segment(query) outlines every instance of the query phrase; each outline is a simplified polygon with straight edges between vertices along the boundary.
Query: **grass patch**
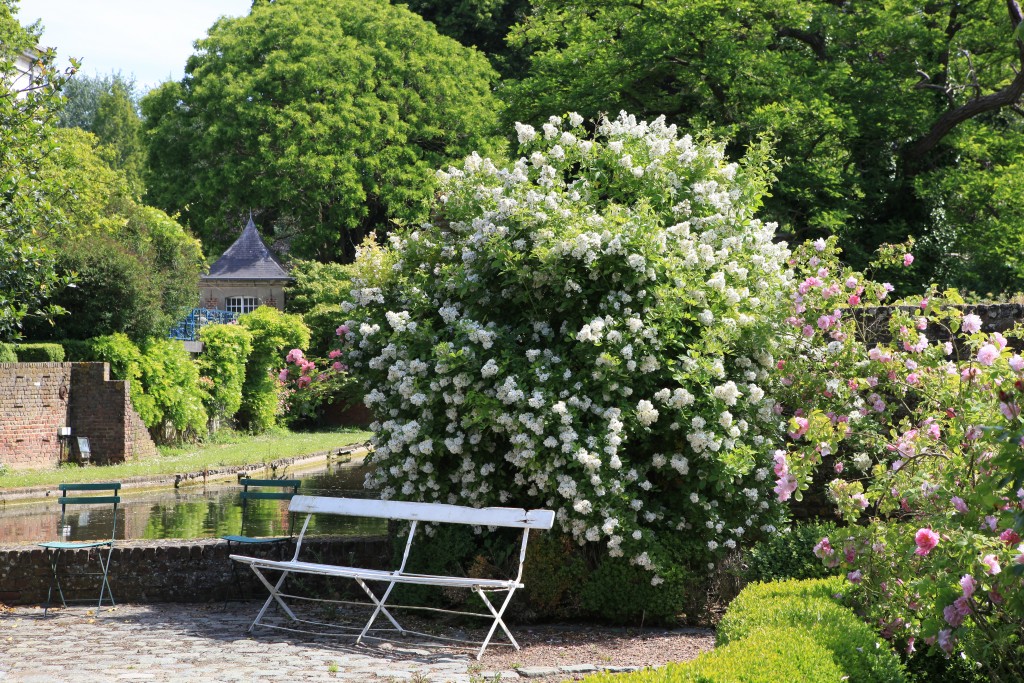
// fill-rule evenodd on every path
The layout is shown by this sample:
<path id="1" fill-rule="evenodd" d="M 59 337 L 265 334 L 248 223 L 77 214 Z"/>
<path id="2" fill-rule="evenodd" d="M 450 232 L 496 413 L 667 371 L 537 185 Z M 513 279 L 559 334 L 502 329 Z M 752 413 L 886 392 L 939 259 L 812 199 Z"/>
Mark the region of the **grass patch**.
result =
<path id="1" fill-rule="evenodd" d="M 83 467 L 65 464 L 55 468 L 7 472 L 0 474 L 0 489 L 33 486 L 55 485 L 63 482 L 72 483 L 126 479 L 130 477 L 203 471 L 208 468 L 267 463 L 279 459 L 299 456 L 367 441 L 371 436 L 369 432 L 352 429 L 330 431 L 306 432 L 291 432 L 283 430 L 256 436 L 225 430 L 205 444 L 180 447 L 159 447 L 160 456 L 116 465 Z"/>

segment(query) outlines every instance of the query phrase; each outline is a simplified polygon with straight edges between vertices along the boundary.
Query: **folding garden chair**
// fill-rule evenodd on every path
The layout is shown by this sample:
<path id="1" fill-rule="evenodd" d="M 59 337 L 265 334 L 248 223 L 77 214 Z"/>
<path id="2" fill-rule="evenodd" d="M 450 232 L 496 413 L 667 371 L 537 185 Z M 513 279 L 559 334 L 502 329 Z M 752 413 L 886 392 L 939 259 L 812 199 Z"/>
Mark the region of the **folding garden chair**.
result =
<path id="1" fill-rule="evenodd" d="M 39 546 L 46 548 L 49 555 L 52 575 L 44 611 L 44 617 L 51 605 L 53 589 L 57 589 L 63 607 L 67 607 L 68 602 L 91 602 L 91 600 L 66 600 L 61 579 L 61 566 L 67 552 L 75 552 L 83 549 L 87 551 L 86 566 L 95 551 L 101 572 L 76 574 L 75 576 L 102 576 L 101 587 L 97 606 L 102 608 L 105 595 L 112 607 L 115 603 L 108 580 L 110 561 L 115 541 L 117 520 L 117 511 L 120 500 L 119 492 L 121 482 L 104 482 L 106 483 L 59 484 L 61 511 L 60 527 L 62 536 L 70 537 L 72 531 L 67 521 L 67 509 L 69 505 L 112 506 L 110 540 L 80 541 L 57 541 L 40 543 Z M 68 495 L 70 492 L 113 492 L 105 495 Z M 65 581 L 73 576 L 64 574 Z"/>
<path id="2" fill-rule="evenodd" d="M 281 546 L 292 539 L 294 514 L 289 511 L 288 536 L 267 537 L 246 535 L 247 528 L 246 524 L 249 500 L 291 500 L 297 493 L 301 484 L 301 480 L 285 479 L 258 479 L 244 478 L 239 481 L 243 488 L 240 494 L 242 506 L 242 515 L 240 535 L 227 535 L 220 537 L 228 543 L 228 553 L 232 554 L 232 544 L 244 545 L 275 545 Z M 236 562 L 231 562 L 235 582 L 240 598 L 244 600 L 244 593 Z"/>

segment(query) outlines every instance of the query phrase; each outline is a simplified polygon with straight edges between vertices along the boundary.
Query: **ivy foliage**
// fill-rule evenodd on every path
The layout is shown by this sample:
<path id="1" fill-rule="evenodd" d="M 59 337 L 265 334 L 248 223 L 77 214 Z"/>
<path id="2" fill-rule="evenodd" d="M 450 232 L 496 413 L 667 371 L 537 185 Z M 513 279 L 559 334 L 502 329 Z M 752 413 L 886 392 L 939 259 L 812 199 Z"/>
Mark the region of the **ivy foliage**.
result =
<path id="1" fill-rule="evenodd" d="M 494 150 L 493 132 L 500 107 L 490 90 L 497 76 L 484 56 L 442 35 L 416 14 L 382 0 L 282 0 L 256 3 L 247 17 L 220 19 L 199 42 L 181 82 L 164 84 L 142 99 L 149 159 L 149 198 L 168 212 L 178 212 L 211 249 L 228 244 L 239 216 L 255 207 L 265 234 L 289 241 L 296 257 L 350 259 L 363 236 L 391 220 L 423 219 L 432 192 L 431 170 L 474 149 Z"/>

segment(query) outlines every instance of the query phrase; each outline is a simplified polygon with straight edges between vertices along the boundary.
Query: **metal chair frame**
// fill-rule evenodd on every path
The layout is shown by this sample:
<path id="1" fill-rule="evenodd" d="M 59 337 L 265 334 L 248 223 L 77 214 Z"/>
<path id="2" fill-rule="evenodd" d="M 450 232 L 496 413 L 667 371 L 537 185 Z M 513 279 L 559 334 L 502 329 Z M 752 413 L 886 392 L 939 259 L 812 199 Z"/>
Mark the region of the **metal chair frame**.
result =
<path id="1" fill-rule="evenodd" d="M 113 505 L 113 519 L 111 527 L 111 537 L 109 541 L 62 541 L 44 542 L 37 545 L 46 549 L 49 555 L 51 570 L 51 580 L 44 609 L 44 617 L 51 606 L 54 588 L 56 588 L 63 607 L 67 607 L 69 602 L 91 602 L 91 600 L 68 600 L 65 595 L 60 575 L 60 564 L 65 552 L 86 549 L 89 555 L 95 550 L 102 573 L 94 574 L 102 576 L 101 587 L 97 608 L 103 606 L 104 594 L 108 598 L 110 606 L 116 605 L 109 583 L 109 568 L 115 541 L 117 521 L 117 512 L 121 499 L 118 494 L 121 487 L 121 482 L 102 482 L 104 483 L 59 484 L 58 488 L 62 493 L 60 498 L 61 512 L 60 526 L 62 530 L 66 528 L 65 524 L 67 505 Z M 87 491 L 112 491 L 113 495 L 77 495 L 69 496 L 68 492 L 84 492 Z"/>
<path id="2" fill-rule="evenodd" d="M 243 478 L 238 481 L 243 488 L 240 494 L 242 505 L 242 516 L 240 534 L 236 535 L 227 535 L 220 537 L 227 542 L 229 555 L 232 551 L 232 544 L 245 545 L 277 545 L 282 548 L 285 542 L 292 540 L 294 533 L 294 513 L 289 511 L 288 537 L 256 537 L 245 535 L 246 527 L 246 514 L 249 500 L 291 500 L 293 496 L 297 494 L 301 484 L 301 480 L 289 479 L 261 479 Z M 245 596 L 236 562 L 231 562 L 233 576 L 240 599 L 244 600 Z M 290 491 L 281 490 L 277 491 L 250 490 L 250 486 L 256 489 L 270 488 L 291 489 Z"/>

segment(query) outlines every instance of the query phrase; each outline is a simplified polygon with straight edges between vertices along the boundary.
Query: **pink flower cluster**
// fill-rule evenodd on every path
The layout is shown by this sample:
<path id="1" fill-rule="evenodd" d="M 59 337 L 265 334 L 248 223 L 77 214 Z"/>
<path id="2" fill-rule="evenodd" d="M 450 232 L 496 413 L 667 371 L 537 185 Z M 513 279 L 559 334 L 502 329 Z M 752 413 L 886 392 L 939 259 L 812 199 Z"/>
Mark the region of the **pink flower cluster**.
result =
<path id="1" fill-rule="evenodd" d="M 785 452 L 781 450 L 776 450 L 774 456 L 774 471 L 777 477 L 777 484 L 774 490 L 780 501 L 784 501 L 788 500 L 798 487 L 798 483 L 796 479 L 789 470 L 787 458 Z"/>

